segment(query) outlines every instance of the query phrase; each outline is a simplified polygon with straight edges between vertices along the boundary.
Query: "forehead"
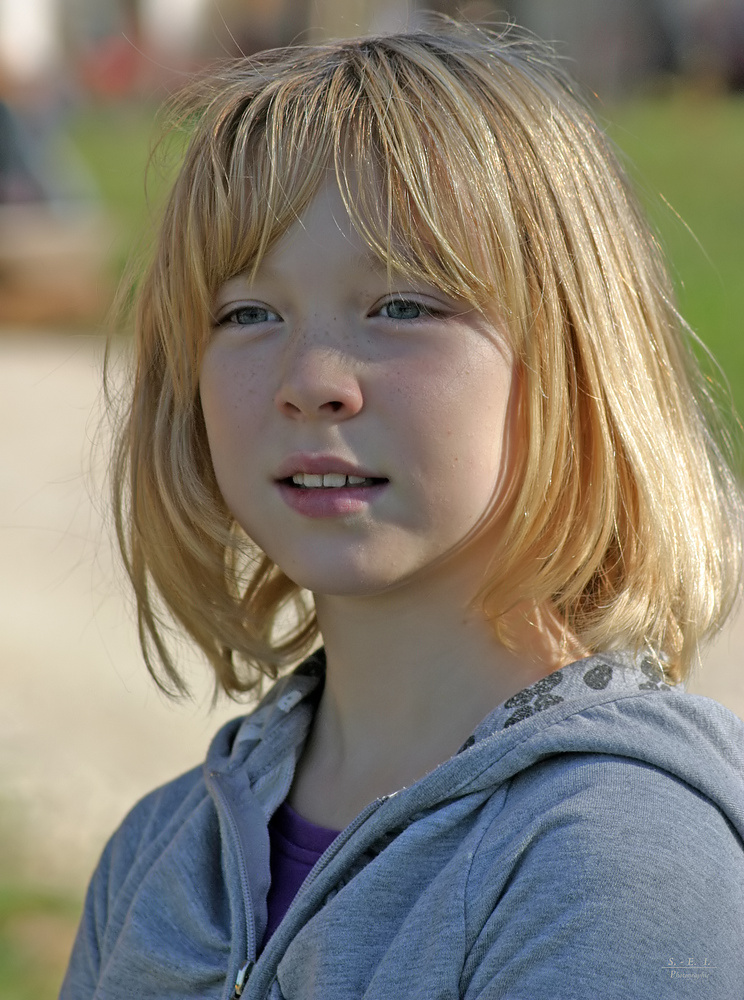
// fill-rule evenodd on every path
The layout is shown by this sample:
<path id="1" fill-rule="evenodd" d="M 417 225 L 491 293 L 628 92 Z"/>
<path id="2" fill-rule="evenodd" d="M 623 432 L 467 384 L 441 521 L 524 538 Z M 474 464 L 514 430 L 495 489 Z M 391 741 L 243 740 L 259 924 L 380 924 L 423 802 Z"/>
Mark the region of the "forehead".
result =
<path id="1" fill-rule="evenodd" d="M 326 236 L 342 237 L 374 266 L 437 286 L 448 294 L 480 305 L 494 298 L 498 283 L 494 269 L 498 254 L 510 240 L 494 217 L 493 207 L 509 203 L 486 184 L 469 145 L 467 155 L 457 152 L 466 143 L 454 141 L 455 136 L 434 135 L 434 125 L 423 111 L 420 117 L 398 115 L 395 123 L 381 117 L 361 100 L 356 111 L 340 120 L 327 115 L 298 132 L 301 110 L 294 99 L 281 120 L 257 122 L 250 132 L 235 131 L 229 142 L 225 211 L 212 216 L 207 231 L 218 229 L 207 249 L 212 290 L 235 274 L 252 274 L 281 245 L 283 249 L 309 218 L 325 214 L 324 227 L 315 226 L 323 246 Z"/>
<path id="2" fill-rule="evenodd" d="M 387 264 L 362 236 L 352 220 L 334 174 L 329 174 L 317 191 L 289 228 L 258 262 L 256 273 L 272 273 L 286 268 L 325 271 L 331 258 L 336 266 L 377 272 L 386 271 Z"/>
<path id="3" fill-rule="evenodd" d="M 275 306 L 301 303 L 312 308 L 366 302 L 388 292 L 419 292 L 425 294 L 444 294 L 438 283 L 396 268 L 392 261 L 382 259 L 363 238 L 349 213 L 334 175 L 329 175 L 325 182 L 287 230 L 268 250 L 253 267 L 232 277 L 219 286 L 214 296 L 214 307 L 219 309 L 234 298 L 247 295 L 270 302 Z M 452 303 L 461 301 L 461 296 L 445 295 Z"/>

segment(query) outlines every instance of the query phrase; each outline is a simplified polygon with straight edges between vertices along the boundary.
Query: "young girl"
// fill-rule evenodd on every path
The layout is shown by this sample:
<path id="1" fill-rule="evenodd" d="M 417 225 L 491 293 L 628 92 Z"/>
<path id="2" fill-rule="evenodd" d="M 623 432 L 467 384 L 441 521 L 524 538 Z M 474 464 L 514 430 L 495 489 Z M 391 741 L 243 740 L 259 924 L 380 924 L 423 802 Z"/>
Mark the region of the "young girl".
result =
<path id="1" fill-rule="evenodd" d="M 744 727 L 720 706 L 681 689 L 701 640 L 721 625 L 735 596 L 741 561 L 741 495 L 696 401 L 698 379 L 658 249 L 604 137 L 549 56 L 535 44 L 446 23 L 427 31 L 273 52 L 227 65 L 187 94 L 180 113 L 194 133 L 164 216 L 157 249 L 137 295 L 135 387 L 115 469 L 119 535 L 137 598 L 144 656 L 163 687 L 185 689 L 163 640 L 169 615 L 202 647 L 224 692 L 238 694 L 282 673 L 256 710 L 219 731 L 205 763 L 140 801 L 110 841 L 93 878 L 62 998 L 259 998 L 396 1000 L 400 998 L 739 998 L 744 996 Z"/>

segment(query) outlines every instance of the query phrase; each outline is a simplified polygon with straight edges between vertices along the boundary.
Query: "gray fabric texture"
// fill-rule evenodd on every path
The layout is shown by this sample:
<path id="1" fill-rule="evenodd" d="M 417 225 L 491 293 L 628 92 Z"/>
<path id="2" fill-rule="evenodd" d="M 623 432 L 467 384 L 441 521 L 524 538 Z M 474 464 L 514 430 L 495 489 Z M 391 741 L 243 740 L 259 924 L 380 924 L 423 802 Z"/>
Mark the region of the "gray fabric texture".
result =
<path id="1" fill-rule="evenodd" d="M 652 660 L 619 654 L 590 657 L 556 672 L 492 710 L 457 754 L 412 786 L 372 803 L 343 831 L 316 865 L 246 980 L 243 1000 L 435 1000 L 490 998 L 572 1000 L 672 1000 L 742 1000 L 744 990 L 744 724 L 719 704 L 668 686 Z M 324 664 L 322 651 L 275 685 L 254 713 L 223 726 L 214 739 L 205 764 L 150 794 L 135 807 L 106 846 L 92 883 L 60 1000 L 228 1000 L 241 967 L 254 959 L 266 925 L 269 866 L 268 820 L 287 794 L 322 687 Z"/>

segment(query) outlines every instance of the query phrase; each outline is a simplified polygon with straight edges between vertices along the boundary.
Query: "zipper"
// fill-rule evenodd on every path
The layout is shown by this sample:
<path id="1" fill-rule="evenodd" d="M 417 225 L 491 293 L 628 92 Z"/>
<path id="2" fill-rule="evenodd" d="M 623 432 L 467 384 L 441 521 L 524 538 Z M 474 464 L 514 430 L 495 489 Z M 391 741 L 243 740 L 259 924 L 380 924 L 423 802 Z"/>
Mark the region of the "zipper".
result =
<path id="1" fill-rule="evenodd" d="M 373 812 L 377 810 L 390 796 L 384 796 L 369 804 L 342 832 L 326 850 L 305 879 L 290 906 L 288 913 L 295 908 L 297 901 L 302 899 L 323 868 Z M 257 965 L 257 961 L 248 960 L 239 971 L 229 1000 L 240 1000 L 246 993 L 246 988 L 250 977 Z M 281 923 L 262 956 L 270 953 L 273 945 L 280 940 Z"/>
<path id="2" fill-rule="evenodd" d="M 255 917 L 246 864 L 235 819 L 227 797 L 220 785 L 220 773 L 212 770 L 209 775 L 215 796 L 220 800 L 234 839 L 240 880 L 243 892 L 246 915 L 246 955 L 256 954 L 257 947 L 255 927 Z M 249 958 L 238 972 L 230 1000 L 238 1000 L 243 994 L 248 977 L 255 965 L 255 961 Z"/>
<path id="3" fill-rule="evenodd" d="M 327 863 L 345 846 L 348 841 L 370 816 L 374 812 L 397 792 L 379 797 L 367 805 L 355 818 L 334 840 L 317 861 L 301 885 L 294 899 L 299 899 L 313 883 Z"/>
<path id="4" fill-rule="evenodd" d="M 254 961 L 249 960 L 241 968 L 238 973 L 233 989 L 230 1000 L 238 1000 L 242 995 L 249 976 L 255 965 Z"/>
<path id="5" fill-rule="evenodd" d="M 369 804 L 342 832 L 326 850 L 310 872 L 290 905 L 290 909 L 294 907 L 297 900 L 303 896 L 325 865 L 346 843 L 367 818 L 393 795 L 380 797 Z M 248 959 L 238 972 L 229 1000 L 242 1000 L 249 978 L 256 965 L 256 960 Z M 215 781 L 215 788 L 222 802 L 231 825 L 235 831 L 235 822 L 225 796 Z M 250 902 L 250 892 L 244 867 L 245 862 L 240 851 L 240 867 L 247 898 Z M 247 923 L 253 930 L 253 934 L 249 938 L 255 938 L 254 920 L 251 903 Z M 248 954 L 255 953 L 255 940 L 250 940 L 253 948 L 249 947 Z M 210 777 L 217 780 L 219 775 L 213 772 Z"/>
<path id="6" fill-rule="evenodd" d="M 348 841 L 370 816 L 374 812 L 397 792 L 380 797 L 367 805 L 362 811 L 333 841 L 317 861 L 302 883 L 291 903 L 285 917 L 295 908 L 297 903 L 302 900 L 326 866 L 345 846 Z M 280 938 L 281 922 L 267 947 L 267 951 L 271 951 L 273 941 Z"/>

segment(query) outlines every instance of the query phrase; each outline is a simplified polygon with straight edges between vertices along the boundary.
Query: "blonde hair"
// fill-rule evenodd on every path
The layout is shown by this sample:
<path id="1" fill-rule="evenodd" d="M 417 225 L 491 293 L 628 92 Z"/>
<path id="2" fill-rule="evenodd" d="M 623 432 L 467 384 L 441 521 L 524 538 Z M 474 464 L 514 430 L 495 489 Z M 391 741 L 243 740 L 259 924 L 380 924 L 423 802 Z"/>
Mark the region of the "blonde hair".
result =
<path id="1" fill-rule="evenodd" d="M 318 638 L 312 602 L 235 526 L 214 478 L 199 399 L 200 360 L 209 336 L 212 300 L 222 282 L 257 265 L 310 201 L 330 168 L 335 170 L 353 222 L 374 252 L 394 269 L 431 282 L 483 309 L 495 303 L 508 326 L 523 377 L 524 467 L 479 605 L 501 635 L 503 615 L 519 601 L 549 602 L 569 630 L 589 651 L 648 648 L 673 681 L 685 676 L 700 640 L 721 624 L 736 596 L 742 556 L 740 492 L 696 400 L 697 374 L 658 246 L 603 134 L 550 54 L 534 41 L 441 22 L 428 31 L 274 51 L 226 64 L 188 89 L 176 105 L 176 123 L 192 137 L 165 211 L 155 252 L 138 290 L 135 310 L 136 368 L 131 405 L 113 465 L 119 543 L 137 596 L 141 642 L 149 668 L 164 689 L 186 690 L 163 636 L 168 616 L 180 624 L 204 652 L 215 670 L 216 685 L 229 693 L 244 691 L 302 657 Z M 293 622 L 282 630 L 276 621 L 287 604 L 296 606 Z"/>

